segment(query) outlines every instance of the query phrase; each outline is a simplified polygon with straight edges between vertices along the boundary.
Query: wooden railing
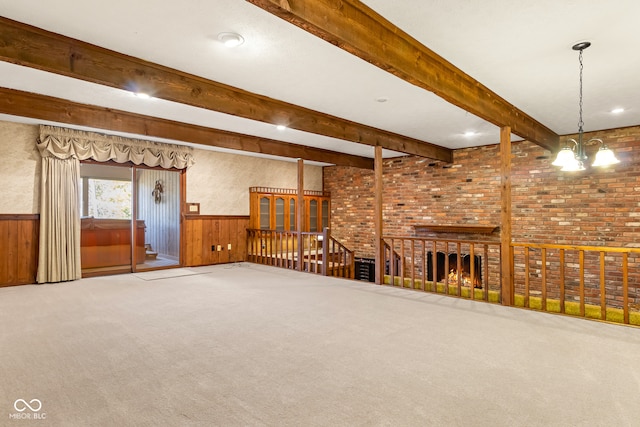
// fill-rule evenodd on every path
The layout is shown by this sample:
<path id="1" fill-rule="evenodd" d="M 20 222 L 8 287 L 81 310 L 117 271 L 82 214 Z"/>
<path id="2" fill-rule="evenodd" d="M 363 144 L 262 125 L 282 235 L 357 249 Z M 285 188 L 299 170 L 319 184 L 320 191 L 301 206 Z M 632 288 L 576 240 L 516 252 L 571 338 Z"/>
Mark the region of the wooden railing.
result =
<path id="1" fill-rule="evenodd" d="M 298 191 L 297 189 L 284 188 L 262 187 L 250 187 L 250 193 L 266 193 L 277 194 L 292 195 L 296 195 Z M 329 192 L 314 190 L 304 190 L 303 194 L 307 196 L 322 196 L 331 197 Z"/>
<path id="2" fill-rule="evenodd" d="M 330 276 L 353 278 L 355 273 L 355 260 L 354 253 L 330 235 L 330 230 L 326 227 L 323 232 L 305 232 L 253 229 L 247 229 L 247 259 L 251 262 Z"/>
<path id="3" fill-rule="evenodd" d="M 640 325 L 640 259 L 640 248 L 625 248 L 590 246 L 548 245 L 524 243 L 512 243 L 513 292 L 515 297 L 515 305 L 530 308 L 628 324 Z"/>
<path id="4" fill-rule="evenodd" d="M 500 265 L 500 244 L 496 242 L 433 239 L 398 237 L 385 237 L 383 241 L 384 253 L 384 283 L 414 289 L 494 302 L 500 301 L 501 278 Z"/>
<path id="5" fill-rule="evenodd" d="M 354 252 L 349 249 L 329 234 L 328 229 L 325 228 L 323 239 L 323 255 L 323 270 L 322 274 L 325 275 L 349 278 L 353 279 L 355 274 L 355 261 Z"/>

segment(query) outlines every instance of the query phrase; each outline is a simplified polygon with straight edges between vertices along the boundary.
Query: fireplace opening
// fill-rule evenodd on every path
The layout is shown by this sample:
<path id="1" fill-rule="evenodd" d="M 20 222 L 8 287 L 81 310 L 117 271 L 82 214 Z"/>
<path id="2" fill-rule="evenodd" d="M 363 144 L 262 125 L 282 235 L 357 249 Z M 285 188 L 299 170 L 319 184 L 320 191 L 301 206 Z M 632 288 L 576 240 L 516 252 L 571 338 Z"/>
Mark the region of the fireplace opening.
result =
<path id="1" fill-rule="evenodd" d="M 449 283 L 458 283 L 459 278 L 463 286 L 470 286 L 472 283 L 471 266 L 471 256 L 468 254 L 460 254 L 460 273 L 458 270 L 458 253 L 452 253 L 447 254 L 439 251 L 436 254 L 436 282 L 443 282 L 447 276 Z M 482 288 L 482 269 L 481 265 L 482 257 L 478 255 L 474 255 L 474 273 L 473 282 L 474 288 Z M 428 280 L 432 280 L 434 275 L 433 260 L 433 253 L 429 250 L 427 260 L 427 276 Z M 447 269 L 447 257 L 448 259 L 448 272 Z"/>

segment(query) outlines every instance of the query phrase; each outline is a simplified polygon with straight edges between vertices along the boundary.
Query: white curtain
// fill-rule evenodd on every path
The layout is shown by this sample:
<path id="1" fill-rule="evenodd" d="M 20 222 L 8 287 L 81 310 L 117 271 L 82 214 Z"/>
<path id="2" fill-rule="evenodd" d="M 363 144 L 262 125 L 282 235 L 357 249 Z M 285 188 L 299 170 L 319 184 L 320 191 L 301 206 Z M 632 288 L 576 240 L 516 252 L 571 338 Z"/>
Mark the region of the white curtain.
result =
<path id="1" fill-rule="evenodd" d="M 102 162 L 112 160 L 119 163 L 131 162 L 136 165 L 142 164 L 153 167 L 185 169 L 193 164 L 193 149 L 189 147 L 145 141 L 43 125 L 40 128 L 40 137 L 37 143 L 42 159 L 39 260 L 37 278 L 37 283 L 57 282 L 81 279 L 80 240 L 79 187 L 80 177 L 80 160 L 91 159 Z"/>

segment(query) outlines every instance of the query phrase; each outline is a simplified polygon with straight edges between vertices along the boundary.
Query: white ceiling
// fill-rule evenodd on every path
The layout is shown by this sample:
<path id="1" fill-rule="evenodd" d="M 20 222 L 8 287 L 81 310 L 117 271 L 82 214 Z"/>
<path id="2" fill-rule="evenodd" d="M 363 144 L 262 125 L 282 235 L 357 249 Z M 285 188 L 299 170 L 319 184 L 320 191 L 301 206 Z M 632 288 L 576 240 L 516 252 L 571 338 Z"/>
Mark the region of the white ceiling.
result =
<path id="1" fill-rule="evenodd" d="M 499 142 L 498 128 L 308 33 L 243 0 L 112 0 L 108 1 L 86 0 L 0 0 L 0 15 L 139 58 L 301 106 L 453 149 Z M 640 59 L 637 20 L 640 15 L 640 0 L 538 0 L 534 2 L 446 0 L 364 0 L 363 2 L 490 89 L 558 134 L 576 133 L 578 117 L 578 54 L 570 47 L 583 39 L 593 43 L 584 53 L 584 113 L 585 131 L 640 125 Z M 123 91 L 19 66 L 0 61 L 0 85 L 90 104 L 358 155 L 373 157 L 372 147 L 289 129 L 279 132 L 275 126 L 158 99 L 143 100 Z M 218 32 L 236 31 L 246 39 L 244 44 L 232 50 L 217 41 Z M 625 107 L 625 113 L 614 115 L 609 111 L 616 107 Z M 478 133 L 472 137 L 463 136 L 468 130 Z M 385 150 L 385 157 L 399 154 Z M 375 101 L 384 96 L 388 102 Z"/>

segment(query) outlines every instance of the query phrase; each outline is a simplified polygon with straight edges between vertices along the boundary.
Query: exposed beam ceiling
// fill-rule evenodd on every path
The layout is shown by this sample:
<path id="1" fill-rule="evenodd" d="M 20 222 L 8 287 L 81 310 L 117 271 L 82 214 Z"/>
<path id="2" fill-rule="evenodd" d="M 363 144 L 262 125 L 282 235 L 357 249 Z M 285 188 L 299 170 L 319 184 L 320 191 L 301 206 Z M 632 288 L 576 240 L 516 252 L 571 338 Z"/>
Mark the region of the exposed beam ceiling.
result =
<path id="1" fill-rule="evenodd" d="M 369 169 L 373 169 L 373 159 L 316 148 L 283 142 L 168 120 L 117 110 L 71 102 L 66 100 L 4 88 L 0 88 L 0 113 L 88 127 L 148 136 L 223 148 L 286 157 L 299 158 L 310 161 Z"/>
<path id="2" fill-rule="evenodd" d="M 386 149 L 448 162 L 452 161 L 452 150 L 443 147 L 343 119 L 277 100 L 129 56 L 74 39 L 4 18 L 0 18 L 0 59 L 9 62 L 67 76 L 77 79 L 121 89 L 145 92 L 155 97 L 272 124 L 283 124 L 291 128 L 372 146 L 380 146 Z"/>
<path id="3" fill-rule="evenodd" d="M 558 149 L 558 135 L 514 106 L 422 44 L 358 0 L 316 0 L 312 1 L 294 0 L 245 0 L 275 15 L 415 85 L 433 92 L 447 101 L 464 109 L 498 126 L 510 126 L 514 134 L 552 150 Z"/>

